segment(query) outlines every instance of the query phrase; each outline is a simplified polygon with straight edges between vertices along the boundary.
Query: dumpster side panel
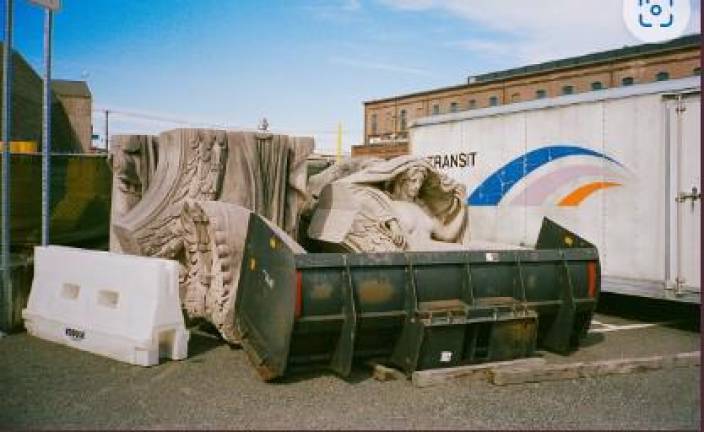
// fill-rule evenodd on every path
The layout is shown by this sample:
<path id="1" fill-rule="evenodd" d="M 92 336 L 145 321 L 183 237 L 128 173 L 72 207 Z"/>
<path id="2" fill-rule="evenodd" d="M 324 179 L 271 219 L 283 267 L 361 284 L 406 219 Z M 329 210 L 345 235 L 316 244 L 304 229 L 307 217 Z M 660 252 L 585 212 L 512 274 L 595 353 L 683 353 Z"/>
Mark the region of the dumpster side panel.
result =
<path id="1" fill-rule="evenodd" d="M 537 346 L 562 353 L 575 349 L 588 326 L 595 307 L 599 289 L 598 251 L 594 248 L 575 247 L 558 249 L 467 251 L 361 254 L 309 254 L 288 244 L 284 233 L 278 232 L 259 216 L 252 213 L 237 299 L 238 330 L 244 347 L 261 376 L 267 381 L 303 367 L 324 367 L 344 377 L 349 376 L 353 360 L 372 357 L 385 358 L 409 374 L 416 370 L 512 359 L 531 355 Z M 583 240 L 561 227 L 546 222 L 553 243 L 563 242 L 567 235 L 576 247 Z"/>
<path id="2" fill-rule="evenodd" d="M 285 372 L 288 360 L 289 347 L 297 301 L 297 280 L 293 252 L 285 242 L 281 240 L 282 232 L 277 233 L 261 218 L 253 213 L 250 217 L 249 227 L 236 302 L 237 326 L 240 339 L 252 361 L 262 377 L 266 380 L 282 376 Z"/>

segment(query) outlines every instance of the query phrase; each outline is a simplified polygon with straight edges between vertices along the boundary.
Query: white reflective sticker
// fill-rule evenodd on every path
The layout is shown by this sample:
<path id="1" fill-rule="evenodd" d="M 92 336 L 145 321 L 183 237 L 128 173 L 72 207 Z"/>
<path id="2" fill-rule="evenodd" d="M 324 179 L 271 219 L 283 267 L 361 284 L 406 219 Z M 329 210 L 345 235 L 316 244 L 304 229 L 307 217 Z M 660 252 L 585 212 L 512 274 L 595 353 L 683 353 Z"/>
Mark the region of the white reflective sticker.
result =
<path id="1" fill-rule="evenodd" d="M 486 253 L 485 256 L 487 262 L 491 262 L 498 261 L 498 254 L 496 253 Z"/>
<path id="2" fill-rule="evenodd" d="M 443 351 L 441 352 L 440 361 L 443 362 L 450 362 L 452 357 L 452 352 L 450 351 Z"/>

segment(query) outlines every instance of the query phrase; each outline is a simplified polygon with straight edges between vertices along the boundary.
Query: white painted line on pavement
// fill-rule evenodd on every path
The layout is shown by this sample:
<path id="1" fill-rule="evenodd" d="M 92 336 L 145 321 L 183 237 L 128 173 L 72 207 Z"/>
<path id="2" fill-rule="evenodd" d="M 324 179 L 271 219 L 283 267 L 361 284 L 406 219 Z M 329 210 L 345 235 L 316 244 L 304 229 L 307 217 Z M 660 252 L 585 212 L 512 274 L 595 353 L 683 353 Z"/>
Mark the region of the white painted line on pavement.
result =
<path id="1" fill-rule="evenodd" d="M 603 323 L 599 321 L 595 320 L 591 320 L 592 324 L 594 324 L 607 328 L 613 328 L 614 326 L 614 325 Z"/>
<path id="2" fill-rule="evenodd" d="M 603 333 L 616 331 L 629 330 L 640 329 L 666 325 L 678 322 L 677 320 L 672 320 L 674 321 L 670 321 L 655 323 L 646 323 L 623 325 L 616 325 L 600 324 L 605 326 L 605 328 L 599 329 L 593 329 L 588 332 L 591 333 Z"/>

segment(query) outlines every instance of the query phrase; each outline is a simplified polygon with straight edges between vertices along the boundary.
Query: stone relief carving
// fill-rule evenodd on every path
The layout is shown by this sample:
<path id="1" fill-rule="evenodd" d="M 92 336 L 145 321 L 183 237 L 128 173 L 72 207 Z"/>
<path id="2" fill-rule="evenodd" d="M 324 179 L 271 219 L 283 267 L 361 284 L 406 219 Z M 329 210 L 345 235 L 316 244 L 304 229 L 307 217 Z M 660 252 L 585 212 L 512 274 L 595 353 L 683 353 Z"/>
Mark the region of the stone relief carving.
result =
<path id="1" fill-rule="evenodd" d="M 247 223 L 250 211 L 240 206 L 214 201 L 197 201 L 189 200 L 184 204 L 180 217 L 184 233 L 186 272 L 180 285 L 183 307 L 191 318 L 205 318 L 215 326 L 225 339 L 231 342 L 237 342 L 234 332 L 234 304 L 240 273 L 240 269 L 247 231 Z"/>
<path id="2" fill-rule="evenodd" d="M 232 132 L 204 129 L 178 129 L 162 133 L 158 140 L 158 162 L 147 187 L 126 206 L 120 204 L 125 195 L 116 194 L 113 198 L 113 209 L 111 224 L 114 235 L 110 250 L 139 255 L 176 259 L 181 263 L 180 290 L 182 304 L 190 318 L 204 318 L 213 323 L 227 341 L 235 342 L 232 329 L 235 294 L 239 275 L 239 262 L 246 234 L 249 210 L 260 213 L 294 237 L 298 227 L 298 222 L 306 196 L 306 159 L 313 149 L 313 138 L 291 137 L 263 132 Z M 123 181 L 116 177 L 124 171 L 113 156 L 114 182 L 118 186 Z M 131 176 L 132 191 L 137 183 Z"/>
<path id="3" fill-rule="evenodd" d="M 186 136 L 186 144 L 190 157 L 186 160 L 184 169 L 177 178 L 177 182 L 172 191 L 173 195 L 160 214 L 135 234 L 135 239 L 142 247 L 144 255 L 164 258 L 175 259 L 181 254 L 183 246 L 183 229 L 179 219 L 181 208 L 187 199 L 204 201 L 217 199 L 219 194 L 224 172 L 224 162 L 227 156 L 227 145 L 224 131 L 207 131 L 199 130 Z"/>
<path id="4" fill-rule="evenodd" d="M 344 159 L 339 162 L 334 164 L 318 174 L 311 176 L 308 180 L 308 186 L 307 191 L 311 200 L 307 203 L 306 207 L 311 209 L 317 205 L 317 201 L 323 188 L 334 181 L 350 175 L 365 168 L 377 163 L 383 162 L 385 160 L 375 157 L 358 157 L 354 158 L 348 158 Z"/>
<path id="5" fill-rule="evenodd" d="M 128 212 L 141 200 L 143 195 L 147 190 L 156 170 L 156 166 L 158 159 L 158 142 L 156 137 L 144 135 L 117 135 L 112 137 L 108 161 L 113 171 L 113 180 L 111 214 L 111 220 L 115 220 Z M 113 230 L 110 229 L 110 249 L 114 251 L 120 251 Z"/>
<path id="6" fill-rule="evenodd" d="M 327 185 L 337 180 L 350 175 L 375 163 L 382 162 L 383 159 L 372 157 L 357 157 L 353 158 L 346 158 L 336 163 L 319 173 L 310 177 L 307 184 L 306 200 L 303 206 L 300 221 L 300 226 L 298 240 L 305 249 L 316 247 L 309 241 L 307 232 L 314 213 L 317 208 L 321 192 Z"/>
<path id="7" fill-rule="evenodd" d="M 323 187 L 308 230 L 309 237 L 320 242 L 321 248 L 353 252 L 376 252 L 462 249 L 467 236 L 467 208 L 464 204 L 465 187 L 438 171 L 425 160 L 405 155 L 388 161 L 377 161 L 350 175 L 331 182 Z"/>

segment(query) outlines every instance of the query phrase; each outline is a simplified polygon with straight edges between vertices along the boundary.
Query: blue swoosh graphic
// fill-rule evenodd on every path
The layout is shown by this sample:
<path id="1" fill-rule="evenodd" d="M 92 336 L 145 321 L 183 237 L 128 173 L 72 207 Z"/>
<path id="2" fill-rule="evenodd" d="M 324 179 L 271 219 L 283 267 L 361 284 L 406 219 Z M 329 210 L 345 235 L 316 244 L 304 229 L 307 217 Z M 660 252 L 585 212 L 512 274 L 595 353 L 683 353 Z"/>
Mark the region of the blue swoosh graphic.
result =
<path id="1" fill-rule="evenodd" d="M 561 158 L 577 155 L 587 155 L 602 158 L 621 165 L 619 162 L 608 156 L 590 149 L 576 146 L 558 145 L 540 148 L 529 152 L 515 159 L 503 166 L 491 175 L 474 190 L 467 200 L 467 205 L 478 206 L 496 206 L 513 186 L 536 169 L 548 163 Z"/>

